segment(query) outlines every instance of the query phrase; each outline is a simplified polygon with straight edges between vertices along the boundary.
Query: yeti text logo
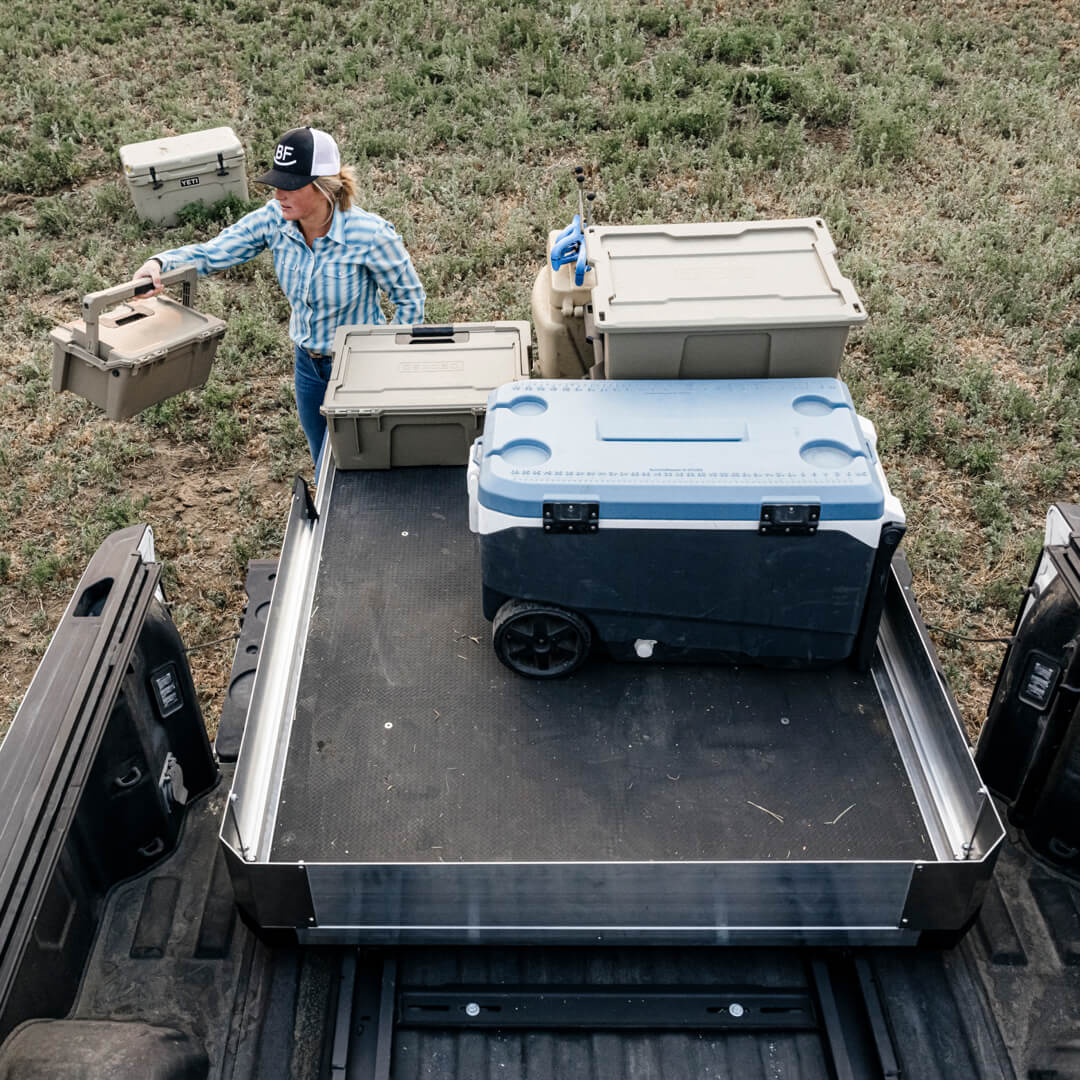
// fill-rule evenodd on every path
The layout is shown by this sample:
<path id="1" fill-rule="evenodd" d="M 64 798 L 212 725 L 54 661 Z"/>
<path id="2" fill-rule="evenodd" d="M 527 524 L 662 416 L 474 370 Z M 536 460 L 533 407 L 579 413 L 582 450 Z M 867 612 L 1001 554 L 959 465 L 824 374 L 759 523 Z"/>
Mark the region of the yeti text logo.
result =
<path id="1" fill-rule="evenodd" d="M 296 164 L 293 156 L 294 148 L 285 144 L 279 144 L 276 149 L 274 159 L 276 165 L 286 167 Z"/>

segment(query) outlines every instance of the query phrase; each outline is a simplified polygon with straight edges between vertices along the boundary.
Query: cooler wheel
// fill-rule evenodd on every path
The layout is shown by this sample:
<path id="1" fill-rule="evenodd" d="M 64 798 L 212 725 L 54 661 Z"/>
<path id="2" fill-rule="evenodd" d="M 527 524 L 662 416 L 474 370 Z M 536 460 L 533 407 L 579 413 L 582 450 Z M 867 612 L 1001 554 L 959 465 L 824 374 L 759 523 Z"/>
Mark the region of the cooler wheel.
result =
<path id="1" fill-rule="evenodd" d="M 534 678 L 554 678 L 566 675 L 577 669 L 587 658 L 591 645 L 591 633 L 587 622 L 574 612 L 557 607 L 520 600 L 509 600 L 500 607 L 493 621 L 493 646 L 498 658 L 516 673 Z"/>

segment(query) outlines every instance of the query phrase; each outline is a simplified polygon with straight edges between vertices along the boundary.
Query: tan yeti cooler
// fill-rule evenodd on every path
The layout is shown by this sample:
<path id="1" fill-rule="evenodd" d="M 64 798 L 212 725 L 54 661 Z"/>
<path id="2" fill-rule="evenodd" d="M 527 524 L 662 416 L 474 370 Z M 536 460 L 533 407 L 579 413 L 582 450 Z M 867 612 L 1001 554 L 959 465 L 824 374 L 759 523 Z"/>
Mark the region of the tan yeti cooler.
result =
<path id="1" fill-rule="evenodd" d="M 147 290 L 147 283 L 142 279 L 83 297 L 84 318 L 58 327 L 49 333 L 53 346 L 53 391 L 69 390 L 102 407 L 111 419 L 126 419 L 156 403 L 205 383 L 225 328 L 224 321 L 193 310 L 197 274 L 194 266 L 183 266 L 161 276 L 163 284 L 183 284 L 183 302 L 161 296 L 137 300 L 137 292 Z"/>
<path id="2" fill-rule="evenodd" d="M 353 326 L 339 328 L 335 337 L 332 371 L 322 409 L 327 419 L 329 440 L 338 469 L 383 469 L 402 466 L 466 465 L 471 444 L 481 432 L 489 392 L 499 385 L 528 377 L 529 323 L 508 321 L 483 324 L 464 323 L 451 326 Z"/>
<path id="3" fill-rule="evenodd" d="M 835 259 L 836 249 L 825 223 L 818 218 L 768 221 L 610 227 L 593 225 L 586 230 L 587 257 L 596 274 L 591 312 L 586 312 L 586 332 L 599 342 L 606 378 L 689 379 L 836 376 L 850 327 L 864 322 L 867 314 L 851 282 L 840 273 Z"/>
<path id="4" fill-rule="evenodd" d="M 120 157 L 126 181 L 140 219 L 168 226 L 177 224 L 179 209 L 193 203 L 211 205 L 233 194 L 242 201 L 248 198 L 244 148 L 231 128 L 221 127 L 127 145 L 120 148 Z"/>

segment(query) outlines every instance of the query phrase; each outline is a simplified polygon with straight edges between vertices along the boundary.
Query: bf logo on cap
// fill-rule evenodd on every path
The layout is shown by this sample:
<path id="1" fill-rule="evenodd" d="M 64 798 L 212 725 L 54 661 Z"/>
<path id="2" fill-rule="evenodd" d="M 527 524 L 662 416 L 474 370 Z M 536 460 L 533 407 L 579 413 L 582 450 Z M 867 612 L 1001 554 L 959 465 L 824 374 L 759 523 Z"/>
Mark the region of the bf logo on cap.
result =
<path id="1" fill-rule="evenodd" d="M 275 165 L 286 167 L 290 166 L 296 163 L 293 156 L 294 148 L 285 144 L 279 144 L 276 148 L 274 158 Z"/>

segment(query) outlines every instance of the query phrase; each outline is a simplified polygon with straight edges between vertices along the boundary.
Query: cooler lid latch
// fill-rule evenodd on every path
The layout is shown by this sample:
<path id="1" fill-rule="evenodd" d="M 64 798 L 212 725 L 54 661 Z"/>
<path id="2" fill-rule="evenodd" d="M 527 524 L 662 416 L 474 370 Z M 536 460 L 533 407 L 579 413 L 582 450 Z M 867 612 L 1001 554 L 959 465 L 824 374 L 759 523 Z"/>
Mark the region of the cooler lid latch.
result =
<path id="1" fill-rule="evenodd" d="M 154 166 L 150 166 L 149 171 L 152 182 L 153 190 L 157 190 L 164 186 L 163 182 L 158 180 Z"/>
<path id="2" fill-rule="evenodd" d="M 217 159 L 219 167 L 216 174 L 221 177 L 228 176 L 229 170 L 225 167 L 223 159 L 223 153 L 219 152 L 217 155 Z"/>
<path id="3" fill-rule="evenodd" d="M 599 503 L 545 502 L 543 506 L 543 530 L 548 533 L 594 533 L 598 531 L 599 515 Z"/>
<path id="4" fill-rule="evenodd" d="M 768 504 L 762 506 L 759 524 L 759 535 L 815 535 L 820 518 L 820 506 L 812 504 Z"/>

